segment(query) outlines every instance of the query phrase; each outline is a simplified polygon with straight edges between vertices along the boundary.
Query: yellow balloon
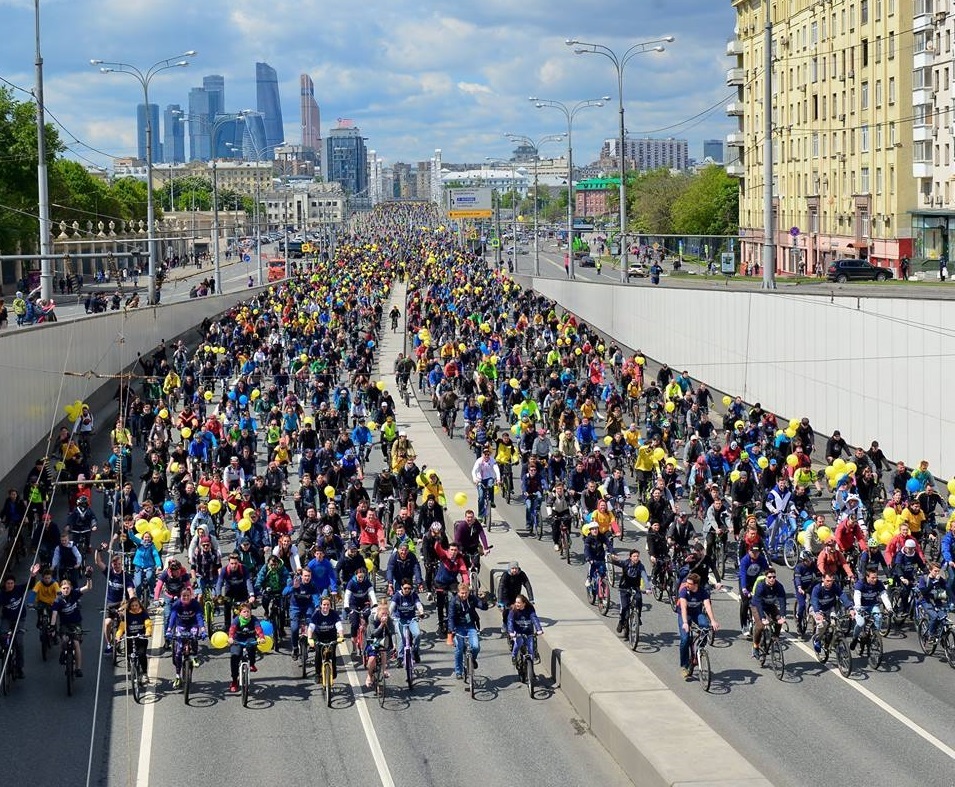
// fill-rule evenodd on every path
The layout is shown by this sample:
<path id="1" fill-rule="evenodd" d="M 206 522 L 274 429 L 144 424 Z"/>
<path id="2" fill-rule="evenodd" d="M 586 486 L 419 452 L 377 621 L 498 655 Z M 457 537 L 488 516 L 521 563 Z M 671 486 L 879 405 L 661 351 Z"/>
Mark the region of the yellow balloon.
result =
<path id="1" fill-rule="evenodd" d="M 857 471 L 857 467 L 856 463 L 850 461 L 845 464 L 845 472 L 849 474 L 853 474 Z"/>
<path id="2" fill-rule="evenodd" d="M 808 546 L 808 535 L 804 530 L 798 534 L 797 539 L 798 543 L 804 548 Z"/>
<path id="3" fill-rule="evenodd" d="M 197 492 L 200 497 L 204 497 L 208 496 L 209 492 L 209 487 L 200 484 L 197 488 Z"/>
<path id="4" fill-rule="evenodd" d="M 384 391 L 386 387 L 386 385 L 384 381 L 378 381 L 376 384 L 377 389 L 380 391 Z"/>
<path id="5" fill-rule="evenodd" d="M 797 466 L 799 460 L 795 454 L 791 454 L 786 457 L 786 462 L 789 467 L 793 468 Z"/>
<path id="6" fill-rule="evenodd" d="M 947 488 L 950 493 L 951 494 L 955 494 L 955 478 L 952 478 L 947 484 Z"/>
<path id="7" fill-rule="evenodd" d="M 757 464 L 760 469 L 766 469 L 769 465 L 769 460 L 764 456 L 760 456 L 757 460 Z"/>
<path id="8" fill-rule="evenodd" d="M 191 438 L 192 434 L 191 428 L 187 427 L 183 427 L 180 432 L 183 439 L 187 440 Z"/>
<path id="9" fill-rule="evenodd" d="M 369 430 L 373 431 L 377 429 L 378 428 L 378 424 L 374 421 L 368 421 L 366 425 Z"/>
<path id="10" fill-rule="evenodd" d="M 167 419 L 169 417 L 169 413 L 167 409 L 164 408 L 159 411 L 158 416 L 163 419 Z"/>
<path id="11" fill-rule="evenodd" d="M 645 524 L 649 519 L 650 513 L 648 508 L 644 505 L 640 505 L 635 508 L 634 514 L 634 518 L 639 522 Z"/>
<path id="12" fill-rule="evenodd" d="M 179 462 L 171 462 L 168 469 L 170 473 L 175 474 L 179 472 L 181 468 Z"/>
<path id="13" fill-rule="evenodd" d="M 841 458 L 839 458 L 834 461 L 832 465 L 836 472 L 841 473 L 846 472 L 846 462 Z"/>
<path id="14" fill-rule="evenodd" d="M 157 516 L 149 519 L 149 525 L 150 529 L 159 529 L 163 528 L 164 524 L 163 519 Z"/>
<path id="15" fill-rule="evenodd" d="M 208 390 L 203 394 L 205 401 L 210 402 L 214 397 L 214 393 Z"/>
<path id="16" fill-rule="evenodd" d="M 673 401 L 667 401 L 664 406 L 665 412 L 672 413 L 675 409 L 675 405 Z"/>
<path id="17" fill-rule="evenodd" d="M 55 463 L 54 468 L 57 472 L 59 472 L 65 469 L 65 464 L 63 461 L 59 461 Z"/>
<path id="18" fill-rule="evenodd" d="M 789 428 L 794 431 L 798 428 L 800 423 L 798 419 L 791 419 L 788 424 Z"/>
<path id="19" fill-rule="evenodd" d="M 148 530 L 149 530 L 150 526 L 148 521 L 144 519 L 139 519 L 135 524 L 135 529 L 137 534 L 141 535 Z"/>
<path id="20" fill-rule="evenodd" d="M 894 535 L 892 531 L 884 529 L 876 535 L 881 545 L 885 546 L 889 544 L 894 537 Z"/>
<path id="21" fill-rule="evenodd" d="M 221 501 L 215 499 L 208 502 L 208 509 L 210 513 L 214 515 L 221 511 L 222 505 Z"/>
<path id="22" fill-rule="evenodd" d="M 657 462 L 661 462 L 665 458 L 666 454 L 665 450 L 661 447 L 656 447 L 652 454 L 653 459 Z"/>
<path id="23" fill-rule="evenodd" d="M 462 507 L 466 505 L 468 501 L 467 495 L 463 492 L 459 492 L 454 495 L 453 499 L 456 505 Z"/>
<path id="24" fill-rule="evenodd" d="M 512 377 L 509 381 L 509 384 L 512 389 L 518 389 L 519 387 L 519 381 L 515 378 Z"/>
<path id="25" fill-rule="evenodd" d="M 955 507 L 955 494 L 950 494 L 948 500 L 949 504 L 951 507 Z"/>
<path id="26" fill-rule="evenodd" d="M 641 356 L 637 356 L 639 357 L 636 357 L 635 361 L 637 365 L 641 366 L 645 365 L 645 358 Z"/>
<path id="27" fill-rule="evenodd" d="M 796 434 L 795 429 L 788 427 L 784 431 L 785 436 L 790 439 L 794 438 Z"/>
<path id="28" fill-rule="evenodd" d="M 728 395 L 723 395 L 722 400 L 723 405 L 728 407 L 732 402 L 732 398 Z"/>
<path id="29" fill-rule="evenodd" d="M 370 574 L 374 573 L 376 569 L 374 561 L 370 558 L 365 558 L 365 563 L 366 571 Z"/>
<path id="30" fill-rule="evenodd" d="M 228 634 L 223 631 L 215 631 L 210 638 L 210 644 L 217 649 L 222 649 L 228 647 Z"/>
<path id="31" fill-rule="evenodd" d="M 274 646 L 274 640 L 272 636 L 265 636 L 262 643 L 258 643 L 257 648 L 260 653 L 267 653 L 271 652 Z"/>
<path id="32" fill-rule="evenodd" d="M 255 401 L 259 399 L 261 395 L 260 389 L 253 389 L 250 394 L 250 400 Z"/>
<path id="33" fill-rule="evenodd" d="M 733 470 L 730 474 L 730 480 L 734 483 L 739 480 L 740 476 L 739 470 Z"/>
<path id="34" fill-rule="evenodd" d="M 238 529 L 242 532 L 246 532 L 250 530 L 252 526 L 251 520 L 246 518 L 241 518 L 237 524 Z"/>
<path id="35" fill-rule="evenodd" d="M 333 486 L 329 485 L 324 488 L 324 493 L 327 499 L 331 499 L 335 497 L 336 490 Z"/>
<path id="36" fill-rule="evenodd" d="M 820 541 L 824 543 L 828 542 L 832 535 L 832 530 L 827 526 L 822 526 L 817 529 L 817 535 Z"/>
<path id="37" fill-rule="evenodd" d="M 890 507 L 885 507 L 882 513 L 882 517 L 886 523 L 890 524 L 894 524 L 897 516 L 895 509 Z"/>
<path id="38" fill-rule="evenodd" d="M 612 441 L 612 437 L 608 435 L 603 438 L 603 443 L 607 446 L 611 445 Z"/>

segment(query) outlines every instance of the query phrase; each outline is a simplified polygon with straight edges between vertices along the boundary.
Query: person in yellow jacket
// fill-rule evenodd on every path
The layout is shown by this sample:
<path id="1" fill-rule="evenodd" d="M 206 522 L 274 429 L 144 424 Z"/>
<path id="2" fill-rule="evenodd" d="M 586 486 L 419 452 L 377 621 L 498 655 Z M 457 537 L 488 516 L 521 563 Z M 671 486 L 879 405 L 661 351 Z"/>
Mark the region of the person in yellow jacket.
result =
<path id="1" fill-rule="evenodd" d="M 620 536 L 620 531 L 619 526 L 613 513 L 609 508 L 606 499 L 600 499 L 597 503 L 597 509 L 592 513 L 591 524 L 596 526 L 600 534 L 607 534 L 615 536 Z"/>
<path id="2" fill-rule="evenodd" d="M 179 394 L 179 389 L 181 386 L 181 379 L 175 371 L 171 369 L 165 377 L 162 386 L 162 391 L 167 398 L 174 402 L 178 400 Z"/>
<path id="3" fill-rule="evenodd" d="M 381 439 L 381 444 L 383 459 L 387 462 L 391 462 L 391 450 L 398 437 L 398 429 L 395 423 L 393 415 L 388 415 L 384 423 L 380 425 Z"/>
<path id="4" fill-rule="evenodd" d="M 433 496 L 438 503 L 442 507 L 446 505 L 446 498 L 442 483 L 436 471 L 432 469 L 423 469 L 416 479 L 417 486 L 422 490 L 423 499 L 427 500 L 428 496 Z"/>
<path id="5" fill-rule="evenodd" d="M 393 472 L 397 473 L 405 466 L 405 460 L 409 458 L 416 459 L 416 453 L 412 444 L 405 431 L 400 431 L 397 438 L 391 448 L 391 463 Z"/>
<path id="6" fill-rule="evenodd" d="M 653 476 L 657 463 L 654 458 L 653 453 L 656 447 L 652 442 L 642 444 L 638 447 L 635 465 L 635 475 L 638 492 L 638 495 L 641 499 L 647 491 L 648 492 L 653 483 Z"/>

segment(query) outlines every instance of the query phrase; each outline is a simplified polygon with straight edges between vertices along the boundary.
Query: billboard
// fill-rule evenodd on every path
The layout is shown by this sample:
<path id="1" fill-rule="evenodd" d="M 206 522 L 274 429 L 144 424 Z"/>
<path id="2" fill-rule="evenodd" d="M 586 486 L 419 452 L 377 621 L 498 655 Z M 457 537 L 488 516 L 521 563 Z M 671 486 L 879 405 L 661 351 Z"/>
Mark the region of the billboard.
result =
<path id="1" fill-rule="evenodd" d="M 447 205 L 449 218 L 456 219 L 492 218 L 492 189 L 485 187 L 481 188 L 451 188 L 447 189 L 448 199 Z"/>

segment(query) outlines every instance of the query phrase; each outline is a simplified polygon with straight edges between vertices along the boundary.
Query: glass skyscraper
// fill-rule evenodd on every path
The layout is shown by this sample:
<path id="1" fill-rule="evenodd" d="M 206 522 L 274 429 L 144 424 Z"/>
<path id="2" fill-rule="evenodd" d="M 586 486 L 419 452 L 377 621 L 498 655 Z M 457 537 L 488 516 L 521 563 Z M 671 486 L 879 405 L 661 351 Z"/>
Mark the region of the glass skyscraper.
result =
<path id="1" fill-rule="evenodd" d="M 209 94 L 209 110 L 210 118 L 214 119 L 217 116 L 225 113 L 224 86 L 224 77 L 220 75 L 208 75 L 203 77 L 203 89 Z"/>
<path id="2" fill-rule="evenodd" d="M 257 110 L 262 113 L 265 131 L 266 143 L 269 147 L 279 145 L 285 140 L 280 96 L 278 86 L 277 74 L 274 68 L 263 62 L 256 62 L 256 80 Z"/>
<path id="3" fill-rule="evenodd" d="M 325 151 L 323 161 L 325 180 L 331 182 L 339 182 L 347 194 L 359 197 L 359 202 L 368 202 L 366 191 L 368 186 L 367 153 L 364 140 L 359 129 L 346 121 L 340 121 L 339 126 L 330 130 L 325 139 Z"/>
<path id="4" fill-rule="evenodd" d="M 202 88 L 197 87 L 190 90 L 189 97 L 189 115 L 190 161 L 208 161 L 211 157 L 211 145 L 210 132 L 211 128 L 210 111 L 210 102 L 212 98 L 209 92 Z"/>
<path id="5" fill-rule="evenodd" d="M 164 112 L 163 125 L 163 159 L 165 163 L 182 163 L 186 162 L 185 153 L 185 125 L 183 121 L 183 113 L 180 104 L 168 104 Z"/>
<path id="6" fill-rule="evenodd" d="M 161 132 L 159 121 L 159 105 L 150 103 L 148 106 L 149 110 L 149 121 L 151 137 L 152 157 L 152 163 L 161 163 L 163 159 L 162 153 Z M 146 159 L 147 143 L 146 139 L 147 121 L 147 110 L 145 104 L 137 104 L 137 125 L 138 157 L 141 161 Z"/>

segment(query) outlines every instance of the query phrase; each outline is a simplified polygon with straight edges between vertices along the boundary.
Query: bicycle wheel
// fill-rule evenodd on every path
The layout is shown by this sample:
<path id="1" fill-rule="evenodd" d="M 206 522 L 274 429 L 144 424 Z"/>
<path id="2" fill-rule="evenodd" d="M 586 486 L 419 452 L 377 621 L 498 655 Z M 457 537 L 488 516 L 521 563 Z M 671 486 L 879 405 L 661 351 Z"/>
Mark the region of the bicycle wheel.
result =
<path id="1" fill-rule="evenodd" d="M 43 662 L 47 661 L 50 648 L 50 639 L 46 633 L 45 630 L 41 629 L 40 636 L 41 654 Z"/>
<path id="2" fill-rule="evenodd" d="M 534 700 L 535 676 L 533 660 L 529 655 L 525 655 L 524 661 L 525 665 L 525 677 L 530 699 Z"/>
<path id="3" fill-rule="evenodd" d="M 653 595 L 655 599 L 659 602 L 663 602 L 666 590 L 661 581 L 654 581 L 653 586 Z"/>
<path id="4" fill-rule="evenodd" d="M 918 622 L 917 631 L 917 635 L 920 646 L 926 656 L 934 656 L 938 643 L 937 639 L 932 641 L 928 634 L 928 629 L 929 625 L 928 621 L 924 619 Z"/>
<path id="5" fill-rule="evenodd" d="M 112 663 L 114 668 L 118 666 L 120 658 L 121 650 L 121 641 L 113 641 L 113 645 L 111 657 L 112 657 Z"/>
<path id="6" fill-rule="evenodd" d="M 379 651 L 378 658 L 378 663 L 376 667 L 376 695 L 378 696 L 380 707 L 384 706 L 386 695 L 386 676 L 383 661 L 385 655 L 384 651 Z"/>
<path id="7" fill-rule="evenodd" d="M 560 542 L 561 553 L 567 564 L 569 565 L 571 561 L 571 555 L 570 534 L 568 530 L 561 529 Z"/>
<path id="8" fill-rule="evenodd" d="M 801 617 L 798 612 L 798 604 L 794 601 L 792 609 L 792 616 L 795 622 L 797 632 L 800 638 L 805 638 L 807 627 L 807 620 L 805 614 Z"/>
<path id="9" fill-rule="evenodd" d="M 74 659 L 75 659 L 75 655 L 71 646 L 67 646 L 65 664 L 67 691 L 68 696 L 72 696 L 73 692 L 73 686 L 75 666 Z"/>
<path id="10" fill-rule="evenodd" d="M 248 705 L 250 674 L 250 666 L 247 661 L 243 661 L 240 666 L 240 679 L 242 703 L 243 707 L 247 707 Z"/>
<path id="11" fill-rule="evenodd" d="M 475 677 L 472 653 L 469 646 L 466 650 L 465 656 L 467 660 L 466 666 L 465 679 L 471 700 L 474 699 L 476 690 L 475 681 Z"/>
<path id="12" fill-rule="evenodd" d="M 779 680 L 783 680 L 785 669 L 785 663 L 783 651 L 780 641 L 777 638 L 772 641 L 769 647 L 769 656 L 772 669 L 774 673 Z"/>
<path id="13" fill-rule="evenodd" d="M 853 663 L 852 655 L 847 644 L 843 639 L 839 639 L 835 647 L 837 663 L 840 673 L 847 678 L 851 675 Z"/>
<path id="14" fill-rule="evenodd" d="M 791 569 L 795 568 L 798 561 L 798 550 L 796 542 L 794 538 L 787 538 L 783 546 L 783 559 L 787 567 Z"/>
<path id="15" fill-rule="evenodd" d="M 213 632 L 214 616 L 215 612 L 215 605 L 211 599 L 207 599 L 204 603 L 203 607 L 204 619 L 208 630 L 210 634 Z"/>
<path id="16" fill-rule="evenodd" d="M 609 612 L 611 604 L 610 595 L 610 586 L 608 581 L 604 576 L 598 579 L 597 600 L 597 607 L 601 615 L 607 616 Z"/>
<path id="17" fill-rule="evenodd" d="M 955 632 L 947 627 L 941 639 L 947 662 L 951 668 L 955 669 Z"/>
<path id="18" fill-rule="evenodd" d="M 14 667 L 11 659 L 3 673 L 2 680 L 0 683 L 2 686 L 2 694 L 5 696 L 9 695 L 12 689 L 13 679 L 13 671 Z M 0 661 L 5 660 L 5 653 L 0 657 Z"/>
<path id="19" fill-rule="evenodd" d="M 616 586 L 617 578 L 617 573 L 616 564 L 611 561 L 606 561 L 606 568 L 608 580 L 611 587 Z"/>
<path id="20" fill-rule="evenodd" d="M 893 618 L 891 610 L 885 610 L 881 618 L 881 622 L 879 628 L 879 632 L 882 637 L 888 636 L 892 626 Z"/>
<path id="21" fill-rule="evenodd" d="M 326 704 L 329 708 L 331 705 L 333 681 L 333 672 L 331 662 L 324 659 L 322 669 L 322 682 Z"/>
<path id="22" fill-rule="evenodd" d="M 134 657 L 128 661 L 129 669 L 129 676 L 131 683 L 131 692 L 135 703 L 139 704 L 141 700 L 141 696 L 142 688 L 140 684 L 140 676 L 138 658 Z"/>
<path id="23" fill-rule="evenodd" d="M 300 634 L 299 643 L 299 655 L 301 662 L 301 675 L 302 679 L 307 679 L 308 675 L 309 659 L 310 652 L 307 644 L 304 638 Z"/>
<path id="24" fill-rule="evenodd" d="M 883 645 L 881 636 L 874 628 L 871 632 L 868 647 L 868 662 L 871 669 L 876 670 L 881 666 L 883 655 Z"/>
<path id="25" fill-rule="evenodd" d="M 725 545 L 717 535 L 714 558 L 717 566 L 718 564 L 720 571 L 720 577 L 724 576 L 726 571 L 726 566 L 727 554 Z"/>
<path id="26" fill-rule="evenodd" d="M 703 648 L 698 651 L 697 656 L 700 684 L 703 691 L 708 693 L 711 683 L 712 673 L 707 649 Z"/>
<path id="27" fill-rule="evenodd" d="M 183 691 L 183 697 L 185 705 L 189 705 L 190 692 L 193 667 L 192 662 L 192 657 L 191 653 L 184 653 L 181 670 L 181 680 Z"/>
<path id="28" fill-rule="evenodd" d="M 269 619 L 273 627 L 273 649 L 277 652 L 279 649 L 281 638 L 280 633 L 282 629 L 283 620 L 282 607 L 279 601 L 273 600 L 270 610 Z"/>
<path id="29" fill-rule="evenodd" d="M 414 678 L 414 664 L 412 651 L 410 647 L 406 647 L 404 653 L 405 668 L 407 684 L 409 691 L 413 690 Z"/>
<path id="30" fill-rule="evenodd" d="M 632 651 L 636 651 L 639 644 L 640 636 L 640 617 L 635 604 L 631 598 L 631 605 L 628 618 L 628 641 Z"/>
<path id="31" fill-rule="evenodd" d="M 769 649 L 768 644 L 770 635 L 769 634 L 768 627 L 764 627 L 762 630 L 759 642 L 757 646 L 757 650 L 759 655 L 759 662 L 761 667 L 765 667 L 767 659 L 769 655 Z"/>

